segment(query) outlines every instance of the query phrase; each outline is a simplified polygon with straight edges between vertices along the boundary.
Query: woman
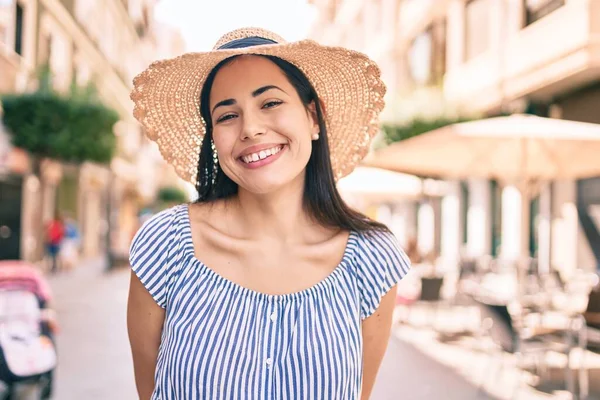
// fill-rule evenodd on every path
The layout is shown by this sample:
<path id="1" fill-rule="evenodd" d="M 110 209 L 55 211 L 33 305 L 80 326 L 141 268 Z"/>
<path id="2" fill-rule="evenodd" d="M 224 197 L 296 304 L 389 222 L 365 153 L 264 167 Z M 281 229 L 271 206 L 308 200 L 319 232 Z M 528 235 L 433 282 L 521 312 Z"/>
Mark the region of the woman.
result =
<path id="1" fill-rule="evenodd" d="M 336 189 L 335 180 L 349 173 L 368 150 L 369 141 L 377 131 L 377 117 L 383 106 L 384 87 L 375 64 L 362 54 L 305 41 L 289 44 L 270 32 L 258 29 L 240 29 L 221 37 L 213 52 L 192 54 L 154 64 L 134 81 L 135 114 L 180 176 L 196 185 L 199 199 L 194 204 L 177 206 L 153 216 L 136 234 L 131 249 L 132 274 L 128 310 L 128 326 L 139 396 L 144 399 L 368 399 L 389 338 L 395 285 L 407 272 L 410 264 L 391 233 L 383 226 L 346 207 Z"/>

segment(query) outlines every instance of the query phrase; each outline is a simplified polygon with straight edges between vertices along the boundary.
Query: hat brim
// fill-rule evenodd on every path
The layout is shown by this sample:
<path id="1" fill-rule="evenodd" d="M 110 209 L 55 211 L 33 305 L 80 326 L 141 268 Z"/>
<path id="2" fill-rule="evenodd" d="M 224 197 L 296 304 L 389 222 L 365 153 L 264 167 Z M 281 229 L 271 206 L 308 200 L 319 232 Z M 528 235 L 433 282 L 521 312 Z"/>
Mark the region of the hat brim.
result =
<path id="1" fill-rule="evenodd" d="M 200 114 L 200 93 L 208 74 L 221 60 L 240 55 L 268 55 L 278 57 L 291 63 L 303 72 L 315 89 L 324 106 L 328 140 L 333 170 L 336 180 L 350 173 L 368 152 L 369 144 L 379 129 L 379 116 L 384 106 L 385 86 L 381 79 L 379 67 L 364 54 L 343 48 L 324 46 L 309 39 L 291 43 L 255 46 L 237 49 L 185 54 L 176 58 L 155 62 L 134 79 L 134 87 L 130 97 L 134 103 L 134 115 L 144 128 L 148 137 L 155 142 L 166 161 L 173 165 L 177 174 L 186 181 L 195 184 L 201 143 L 205 134 L 205 125 Z"/>

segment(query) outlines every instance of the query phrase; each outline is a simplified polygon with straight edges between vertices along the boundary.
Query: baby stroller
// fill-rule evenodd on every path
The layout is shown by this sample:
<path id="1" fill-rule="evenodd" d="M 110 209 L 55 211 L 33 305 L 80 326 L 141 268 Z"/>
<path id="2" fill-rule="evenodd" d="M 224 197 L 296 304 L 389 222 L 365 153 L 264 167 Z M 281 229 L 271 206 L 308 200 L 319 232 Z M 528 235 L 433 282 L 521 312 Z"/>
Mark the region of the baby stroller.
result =
<path id="1" fill-rule="evenodd" d="M 4 394 L 0 389 L 0 399 L 19 400 L 23 398 L 32 399 L 50 399 L 52 394 L 53 372 L 58 362 L 52 334 L 56 331 L 55 320 L 48 306 L 50 291 L 43 277 L 36 268 L 20 261 L 2 261 L 0 265 L 0 381 L 4 386 Z"/>

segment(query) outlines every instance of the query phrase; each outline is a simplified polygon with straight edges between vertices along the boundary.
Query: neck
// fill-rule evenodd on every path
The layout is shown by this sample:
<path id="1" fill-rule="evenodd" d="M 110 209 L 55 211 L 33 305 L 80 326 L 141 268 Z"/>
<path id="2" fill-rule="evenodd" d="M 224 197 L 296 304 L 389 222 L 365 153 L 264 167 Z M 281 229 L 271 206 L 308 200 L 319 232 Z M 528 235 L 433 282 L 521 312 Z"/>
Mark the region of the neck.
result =
<path id="1" fill-rule="evenodd" d="M 238 197 L 234 200 L 238 212 L 237 216 L 248 236 L 253 237 L 270 238 L 295 242 L 302 239 L 304 227 L 316 224 L 310 218 L 303 205 L 304 181 L 300 181 L 276 192 L 258 195 L 239 188 Z"/>

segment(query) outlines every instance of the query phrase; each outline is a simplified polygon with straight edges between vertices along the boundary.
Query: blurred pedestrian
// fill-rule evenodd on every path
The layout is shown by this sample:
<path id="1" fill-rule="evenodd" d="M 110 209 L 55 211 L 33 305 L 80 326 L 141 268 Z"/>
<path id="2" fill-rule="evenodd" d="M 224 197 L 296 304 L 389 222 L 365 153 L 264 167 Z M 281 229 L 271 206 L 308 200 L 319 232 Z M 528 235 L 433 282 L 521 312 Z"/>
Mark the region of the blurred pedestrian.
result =
<path id="1" fill-rule="evenodd" d="M 70 270 L 76 266 L 79 258 L 80 236 L 78 227 L 76 221 L 71 218 L 66 218 L 64 226 L 65 230 L 64 238 L 60 250 L 60 258 L 65 269 Z"/>
<path id="2" fill-rule="evenodd" d="M 128 327 L 138 391 L 141 399 L 271 399 L 275 398 L 348 399 L 368 398 L 389 339 L 396 284 L 409 270 L 409 261 L 388 228 L 349 208 L 340 197 L 334 182 L 351 171 L 368 151 L 371 138 L 378 132 L 378 116 L 383 107 L 384 88 L 377 65 L 365 55 L 337 47 L 326 47 L 309 40 L 289 44 L 273 33 L 259 29 L 240 29 L 223 36 L 211 52 L 192 54 L 156 63 L 134 80 L 135 115 L 181 177 L 196 185 L 198 200 L 192 204 L 175 206 L 152 216 L 136 234 L 131 247 L 132 276 L 128 308 Z"/>
<path id="3" fill-rule="evenodd" d="M 59 268 L 59 254 L 65 231 L 63 220 L 57 212 L 51 221 L 47 224 L 46 231 L 46 249 L 50 264 L 50 271 L 53 273 L 57 272 Z"/>

